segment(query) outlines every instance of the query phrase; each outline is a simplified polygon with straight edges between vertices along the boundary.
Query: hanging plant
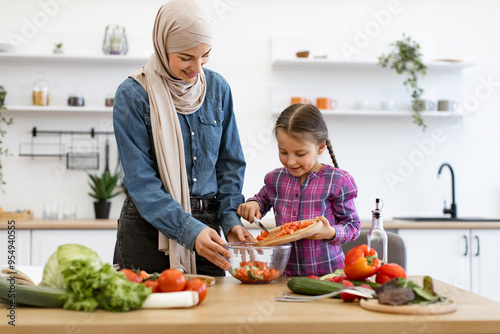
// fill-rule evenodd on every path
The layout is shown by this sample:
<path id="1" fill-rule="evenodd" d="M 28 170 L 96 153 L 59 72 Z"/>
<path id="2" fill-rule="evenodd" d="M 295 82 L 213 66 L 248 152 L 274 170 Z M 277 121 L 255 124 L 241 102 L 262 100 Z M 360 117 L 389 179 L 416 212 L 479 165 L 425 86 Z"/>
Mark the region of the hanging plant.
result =
<path id="1" fill-rule="evenodd" d="M 4 157 L 11 156 L 7 149 L 2 146 L 4 137 L 7 131 L 1 128 L 2 125 L 10 126 L 13 122 L 12 118 L 7 119 L 2 113 L 7 109 L 4 104 L 7 93 L 3 85 L 0 85 L 0 156 L 6 156 Z M 6 184 L 3 177 L 3 165 L 0 159 L 0 187 L 4 192 L 3 186 Z"/>
<path id="2" fill-rule="evenodd" d="M 424 104 L 420 99 L 424 91 L 423 89 L 419 87 L 418 80 L 419 76 L 425 76 L 427 68 L 422 62 L 422 55 L 420 51 L 420 45 L 409 37 L 407 37 L 403 33 L 403 39 L 390 44 L 396 48 L 388 55 L 382 54 L 378 59 L 378 65 L 382 67 L 388 67 L 394 69 L 398 74 L 402 74 L 406 76 L 406 79 L 403 83 L 410 93 L 411 96 L 413 115 L 412 114 L 413 122 L 422 127 L 424 132 L 427 127 L 422 118 L 421 112 L 424 110 Z"/>

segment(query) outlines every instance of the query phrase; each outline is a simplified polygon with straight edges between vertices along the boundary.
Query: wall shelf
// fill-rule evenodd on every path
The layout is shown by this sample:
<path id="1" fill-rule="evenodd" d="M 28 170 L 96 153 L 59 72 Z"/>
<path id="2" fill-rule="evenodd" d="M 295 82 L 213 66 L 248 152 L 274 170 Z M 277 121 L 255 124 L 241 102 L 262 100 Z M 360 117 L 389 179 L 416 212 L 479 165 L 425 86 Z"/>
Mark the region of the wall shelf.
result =
<path id="1" fill-rule="evenodd" d="M 363 116 L 369 117 L 371 116 L 376 117 L 380 116 L 395 117 L 410 117 L 413 115 L 413 111 L 403 110 L 360 110 L 354 109 L 350 110 L 346 109 L 336 109 L 332 110 L 320 110 L 324 116 L 347 116 L 356 116 L 354 117 Z M 432 111 L 423 111 L 422 114 L 423 117 L 440 118 L 462 118 L 463 114 L 456 112 Z M 275 109 L 273 112 L 274 115 L 279 115 L 281 112 L 281 110 Z"/>
<path id="2" fill-rule="evenodd" d="M 148 57 L 146 56 L 138 56 L 116 55 L 82 55 L 60 54 L 44 54 L 0 53 L 0 61 L 17 61 L 15 62 L 24 61 L 29 62 L 29 61 L 62 63 L 70 63 L 75 62 L 97 64 L 134 64 L 138 65 L 147 63 Z"/>
<path id="3" fill-rule="evenodd" d="M 71 106 L 43 106 L 21 105 L 15 105 L 11 106 L 7 106 L 7 111 L 22 112 L 52 112 L 75 113 L 110 113 L 113 111 L 113 107 L 109 107 L 101 106 L 103 107 L 91 106 L 85 106 L 81 107 Z"/>
<path id="4" fill-rule="evenodd" d="M 377 61 L 354 61 L 350 62 L 346 61 L 338 61 L 330 59 L 300 58 L 290 59 L 274 59 L 271 65 L 275 68 L 287 68 L 291 67 L 298 68 L 318 68 L 318 67 L 334 69 L 334 68 L 359 69 L 373 69 L 377 68 L 387 70 L 377 65 Z M 436 61 L 425 64 L 429 70 L 461 70 L 474 65 L 473 63 L 460 61 Z"/>

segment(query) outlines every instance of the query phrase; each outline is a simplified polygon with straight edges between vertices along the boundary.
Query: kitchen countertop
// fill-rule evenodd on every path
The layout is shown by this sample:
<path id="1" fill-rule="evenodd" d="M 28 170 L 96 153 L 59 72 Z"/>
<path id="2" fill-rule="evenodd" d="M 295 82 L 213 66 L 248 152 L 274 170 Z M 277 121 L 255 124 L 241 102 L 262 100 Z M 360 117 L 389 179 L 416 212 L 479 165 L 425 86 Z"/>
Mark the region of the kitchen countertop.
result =
<path id="1" fill-rule="evenodd" d="M 116 229 L 117 225 L 117 219 L 91 219 L 59 220 L 45 220 L 41 219 L 25 220 L 17 220 L 15 225 L 16 229 Z M 386 220 L 384 224 L 385 229 L 440 229 L 500 229 L 500 222 L 444 222 L 440 221 L 432 222 L 417 222 L 398 220 Z M 274 219 L 265 217 L 262 221 L 267 228 L 271 228 L 275 227 Z M 362 220 L 362 229 L 370 229 L 371 225 L 371 220 Z M 245 227 L 252 229 L 258 229 L 259 227 L 244 220 L 242 220 Z M 8 220 L 0 221 L 0 230 L 8 228 Z"/>
<path id="2" fill-rule="evenodd" d="M 64 333 L 68 332 L 81 333 L 147 333 L 152 332 L 187 333 L 327 333 L 335 332 L 346 333 L 497 333 L 500 327 L 500 304 L 480 296 L 439 281 L 435 281 L 435 289 L 458 303 L 457 312 L 439 315 L 409 315 L 378 313 L 362 309 L 358 303 L 345 303 L 338 299 L 326 299 L 304 303 L 276 302 L 273 298 L 289 292 L 286 283 L 288 278 L 283 277 L 270 284 L 257 285 L 243 284 L 231 277 L 217 278 L 216 285 L 209 288 L 206 300 L 200 305 L 189 309 L 137 310 L 124 313 L 113 313 L 100 310 L 92 313 L 69 311 L 58 309 L 47 309 L 20 307 L 15 308 L 16 327 L 9 326 L 6 306 L 2 305 L 0 328 L 1 333 Z M 413 277 L 416 281 L 421 283 L 421 277 Z"/>

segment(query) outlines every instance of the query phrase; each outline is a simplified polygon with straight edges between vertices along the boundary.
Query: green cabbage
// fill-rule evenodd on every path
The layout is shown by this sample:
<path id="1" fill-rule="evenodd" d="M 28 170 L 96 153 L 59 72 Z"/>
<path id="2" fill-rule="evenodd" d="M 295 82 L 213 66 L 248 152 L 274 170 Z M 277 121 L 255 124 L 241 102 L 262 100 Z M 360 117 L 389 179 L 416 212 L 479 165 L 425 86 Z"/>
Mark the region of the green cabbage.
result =
<path id="1" fill-rule="evenodd" d="M 97 308 L 102 308 L 109 311 L 127 311 L 131 309 L 140 307 L 151 291 L 146 285 L 128 281 L 124 274 L 116 271 L 108 264 L 103 264 L 97 253 L 81 245 L 67 244 L 58 247 L 57 251 L 50 257 L 44 268 L 42 286 L 66 288 L 64 309 L 93 311 Z"/>
<path id="2" fill-rule="evenodd" d="M 41 285 L 49 287 L 66 288 L 62 271 L 68 267 L 73 260 L 84 260 L 89 261 L 88 265 L 97 270 L 104 265 L 96 252 L 82 245 L 76 244 L 65 244 L 58 247 L 58 248 L 50 257 L 44 267 Z"/>

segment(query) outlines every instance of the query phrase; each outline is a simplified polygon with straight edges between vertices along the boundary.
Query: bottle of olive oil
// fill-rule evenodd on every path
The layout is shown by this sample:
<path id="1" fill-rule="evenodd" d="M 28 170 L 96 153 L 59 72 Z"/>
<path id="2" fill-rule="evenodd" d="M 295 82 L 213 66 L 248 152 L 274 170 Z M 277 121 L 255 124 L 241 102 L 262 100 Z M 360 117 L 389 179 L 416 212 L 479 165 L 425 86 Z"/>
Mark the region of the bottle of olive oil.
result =
<path id="1" fill-rule="evenodd" d="M 372 211 L 372 226 L 367 236 L 367 243 L 368 247 L 376 250 L 378 257 L 382 263 L 387 263 L 388 259 L 388 237 L 386 232 L 383 226 L 382 209 L 383 203 L 379 198 L 376 198 L 375 210 Z"/>

